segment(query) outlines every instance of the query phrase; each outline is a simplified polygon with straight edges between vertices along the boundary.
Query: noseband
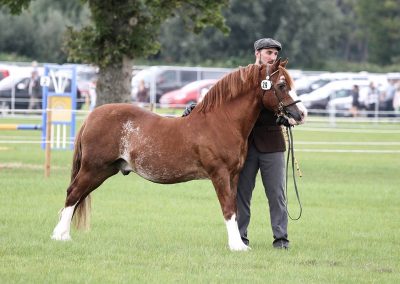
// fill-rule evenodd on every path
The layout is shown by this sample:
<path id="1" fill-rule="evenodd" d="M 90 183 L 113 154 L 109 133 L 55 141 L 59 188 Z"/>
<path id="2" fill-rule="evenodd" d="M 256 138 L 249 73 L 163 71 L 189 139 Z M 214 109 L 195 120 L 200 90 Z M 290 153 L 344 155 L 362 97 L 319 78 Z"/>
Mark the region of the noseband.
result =
<path id="1" fill-rule="evenodd" d="M 267 63 L 266 68 L 266 79 L 261 81 L 261 88 L 264 90 L 262 95 L 262 99 L 263 99 L 267 91 L 273 88 L 273 92 L 276 97 L 278 101 L 278 111 L 277 116 L 279 117 L 277 118 L 286 116 L 289 114 L 287 110 L 287 108 L 300 102 L 301 102 L 301 100 L 297 100 L 293 102 L 286 105 L 285 105 L 283 101 L 277 94 L 274 87 L 273 83 L 270 79 L 273 75 L 279 71 L 279 69 L 276 70 L 270 74 L 269 73 L 269 66 Z M 259 70 L 259 77 L 261 77 L 261 67 Z"/>

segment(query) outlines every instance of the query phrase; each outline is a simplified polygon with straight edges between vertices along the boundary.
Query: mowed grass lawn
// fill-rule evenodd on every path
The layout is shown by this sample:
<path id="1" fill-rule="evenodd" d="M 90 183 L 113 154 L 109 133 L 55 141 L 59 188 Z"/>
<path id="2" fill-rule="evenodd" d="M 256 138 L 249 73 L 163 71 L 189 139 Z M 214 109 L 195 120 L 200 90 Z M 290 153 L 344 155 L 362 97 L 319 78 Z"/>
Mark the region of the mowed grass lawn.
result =
<path id="1" fill-rule="evenodd" d="M 173 185 L 156 185 L 133 174 L 125 177 L 120 174 L 109 179 L 92 195 L 92 228 L 87 234 L 72 229 L 72 242 L 57 242 L 50 239 L 51 233 L 58 220 L 58 212 L 63 206 L 71 165 L 72 151 L 52 151 L 52 170 L 50 178 L 43 178 L 44 153 L 37 144 L 0 144 L 0 283 L 131 283 L 135 282 L 154 283 L 182 282 L 227 283 L 398 283 L 400 276 L 400 182 L 399 131 L 377 133 L 367 132 L 315 131 L 295 128 L 295 141 L 299 142 L 297 156 L 304 176 L 298 182 L 304 212 L 300 221 L 289 221 L 289 236 L 292 247 L 287 251 L 273 249 L 267 202 L 259 179 L 253 198 L 253 215 L 249 233 L 252 250 L 248 252 L 230 252 L 227 245 L 227 234 L 218 201 L 210 181 L 196 181 Z M 32 131 L 2 131 L 0 140 L 15 140 L 24 135 L 38 138 L 40 133 Z M 301 149 L 308 151 L 317 149 L 350 150 L 388 150 L 388 153 L 318 152 L 302 152 Z M 295 218 L 299 212 L 292 185 L 289 189 L 289 210 Z M 311 142 L 341 142 L 341 145 L 306 143 Z"/>

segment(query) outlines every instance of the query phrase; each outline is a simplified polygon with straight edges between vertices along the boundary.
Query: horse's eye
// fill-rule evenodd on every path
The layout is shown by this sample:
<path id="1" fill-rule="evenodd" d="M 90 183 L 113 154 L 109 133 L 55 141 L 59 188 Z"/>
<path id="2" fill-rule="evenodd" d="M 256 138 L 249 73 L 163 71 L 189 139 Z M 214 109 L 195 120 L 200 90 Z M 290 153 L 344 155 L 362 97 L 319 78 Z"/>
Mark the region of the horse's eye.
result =
<path id="1" fill-rule="evenodd" d="M 285 88 L 286 86 L 286 81 L 284 80 L 280 80 L 277 85 L 281 90 Z"/>

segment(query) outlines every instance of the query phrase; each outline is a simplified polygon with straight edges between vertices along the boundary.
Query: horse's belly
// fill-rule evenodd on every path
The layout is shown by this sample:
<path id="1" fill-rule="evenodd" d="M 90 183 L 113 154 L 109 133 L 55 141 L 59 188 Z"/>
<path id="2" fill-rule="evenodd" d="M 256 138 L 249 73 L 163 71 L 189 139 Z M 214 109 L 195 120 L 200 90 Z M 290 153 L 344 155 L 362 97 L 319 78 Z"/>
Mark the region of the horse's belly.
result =
<path id="1" fill-rule="evenodd" d="M 154 130 L 139 126 L 136 127 L 134 122 L 124 124 L 125 134 L 121 139 L 120 148 L 121 157 L 129 164 L 133 171 L 148 180 L 159 183 L 174 183 L 187 181 L 195 179 L 203 179 L 208 177 L 207 173 L 199 164 L 198 159 L 191 146 L 185 144 L 185 137 L 179 136 L 179 132 L 171 130 L 167 133 Z"/>
<path id="2" fill-rule="evenodd" d="M 144 178 L 153 182 L 166 184 L 171 183 L 176 183 L 199 179 L 203 179 L 208 178 L 207 173 L 202 169 L 192 165 L 187 165 L 187 163 L 185 167 L 180 167 L 179 164 L 167 164 L 148 162 L 141 162 L 136 160 L 133 167 L 134 171 L 138 174 Z"/>

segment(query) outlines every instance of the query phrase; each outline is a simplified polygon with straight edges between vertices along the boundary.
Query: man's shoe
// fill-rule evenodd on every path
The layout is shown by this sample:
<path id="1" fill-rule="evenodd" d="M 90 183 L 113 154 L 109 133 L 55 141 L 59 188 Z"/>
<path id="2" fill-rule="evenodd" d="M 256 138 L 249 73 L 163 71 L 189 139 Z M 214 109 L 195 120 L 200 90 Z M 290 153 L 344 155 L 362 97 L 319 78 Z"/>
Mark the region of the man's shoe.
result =
<path id="1" fill-rule="evenodd" d="M 285 239 L 276 239 L 273 243 L 273 247 L 277 249 L 289 249 L 289 241 Z"/>

